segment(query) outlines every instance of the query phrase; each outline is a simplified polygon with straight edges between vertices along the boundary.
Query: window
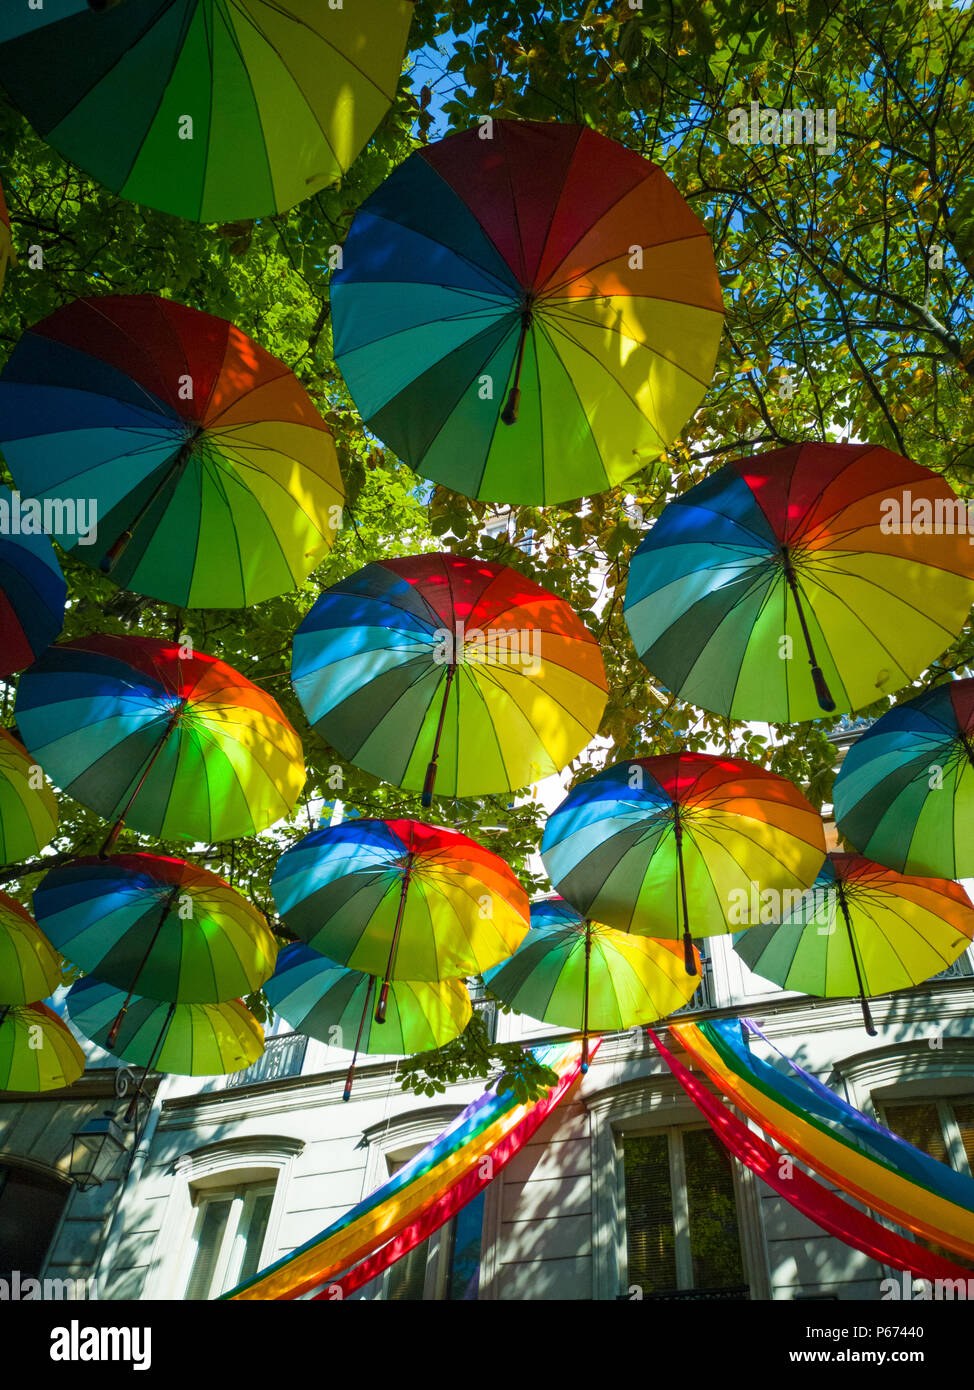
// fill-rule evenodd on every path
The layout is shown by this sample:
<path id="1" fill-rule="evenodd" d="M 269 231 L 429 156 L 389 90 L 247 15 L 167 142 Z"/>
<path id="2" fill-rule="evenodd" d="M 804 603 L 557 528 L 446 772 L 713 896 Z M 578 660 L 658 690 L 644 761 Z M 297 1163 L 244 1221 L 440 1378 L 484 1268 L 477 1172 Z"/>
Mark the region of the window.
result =
<path id="1" fill-rule="evenodd" d="M 71 1190 L 68 1183 L 30 1168 L 0 1164 L 0 1278 L 9 1279 L 13 1270 L 19 1270 L 22 1278 L 39 1278 Z"/>
<path id="2" fill-rule="evenodd" d="M 193 1233 L 194 1253 L 184 1298 L 188 1300 L 204 1300 L 214 1298 L 252 1276 L 259 1270 L 274 1194 L 274 1183 L 261 1182 L 233 1189 L 201 1189 L 195 1193 L 194 1200 L 197 1212 Z"/>
<path id="3" fill-rule="evenodd" d="M 448 1223 L 393 1264 L 385 1274 L 381 1297 L 391 1301 L 475 1301 L 478 1296 L 485 1195 L 483 1191 Z M 406 1156 L 388 1160 L 390 1177 L 408 1161 Z"/>
<path id="4" fill-rule="evenodd" d="M 628 1261 L 628 1287 L 638 1286 L 644 1298 L 709 1297 L 749 1297 L 744 1274 L 732 1160 L 711 1130 L 666 1128 L 647 1135 L 626 1135 L 623 1142 L 626 1242 Z"/>
<path id="5" fill-rule="evenodd" d="M 938 1160 L 970 1176 L 974 1174 L 974 1095 L 901 1103 L 897 1102 L 883 1103 L 886 1126 L 915 1146 Z"/>

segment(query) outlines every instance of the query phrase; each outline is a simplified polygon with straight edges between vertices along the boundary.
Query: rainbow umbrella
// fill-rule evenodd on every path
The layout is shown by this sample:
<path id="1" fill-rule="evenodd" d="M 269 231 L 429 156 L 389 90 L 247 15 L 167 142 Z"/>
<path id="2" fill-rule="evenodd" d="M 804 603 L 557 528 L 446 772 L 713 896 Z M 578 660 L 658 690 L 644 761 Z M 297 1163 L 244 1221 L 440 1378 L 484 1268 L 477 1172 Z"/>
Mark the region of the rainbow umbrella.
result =
<path id="1" fill-rule="evenodd" d="M 35 515 L 16 493 L 0 485 L 0 681 L 25 668 L 57 638 L 63 626 L 66 595 L 66 583 L 49 539 L 42 533 L 43 513 L 35 498 L 28 500 L 41 515 Z M 25 534 L 24 525 L 31 527 Z"/>
<path id="2" fill-rule="evenodd" d="M 28 747 L 58 786 L 114 824 L 102 852 L 106 854 L 126 822 L 143 834 L 211 843 L 253 834 L 290 814 L 305 780 L 301 742 L 274 699 L 224 663 L 199 652 L 187 656 L 178 644 L 149 638 L 95 635 L 54 646 L 19 681 L 16 706 L 17 725 Z"/>
<path id="3" fill-rule="evenodd" d="M 812 883 L 825 855 L 824 831 L 820 816 L 789 780 L 739 759 L 684 753 L 634 759 L 611 766 L 578 784 L 548 819 L 541 846 L 543 862 L 555 887 L 583 916 L 635 934 L 666 939 L 683 937 L 687 973 L 695 973 L 692 938 L 734 932 L 735 907 L 749 904 L 752 891 L 805 889 Z"/>
<path id="4" fill-rule="evenodd" d="M 59 541 L 71 554 L 110 573 L 125 588 L 187 608 L 246 607 L 298 587 L 321 560 L 340 522 L 343 487 L 331 433 L 294 373 L 229 322 L 153 295 L 82 299 L 60 309 L 22 335 L 0 377 L 0 446 L 19 488 L 45 505 L 57 504 L 64 519 Z"/>
<path id="5" fill-rule="evenodd" d="M 868 445 L 801 444 L 728 463 L 668 505 L 632 558 L 624 611 L 639 658 L 670 692 L 705 709 L 737 719 L 789 723 L 860 708 L 906 685 L 948 646 L 963 627 L 974 599 L 974 559 L 965 523 L 945 532 L 932 519 L 967 510 L 940 476 L 888 450 Z M 930 512 L 929 530 L 912 524 L 916 508 Z"/>
<path id="6" fill-rule="evenodd" d="M 43 1002 L 35 1002 L 25 1007 L 0 1007 L 0 1091 L 35 1093 L 71 1086 L 82 1074 L 85 1066 L 84 1054 L 64 1022 Z"/>
<path id="7" fill-rule="evenodd" d="M 366 4 L 311 0 L 51 0 L 43 7 L 24 4 L 6 4 L 0 19 L 0 80 L 40 135 L 55 149 L 111 189 L 136 202 L 200 222 L 234 221 L 281 213 L 341 177 L 362 149 L 394 100 L 414 7 L 405 0 L 367 0 Z"/>
<path id="8" fill-rule="evenodd" d="M 582 125 L 494 120 L 416 151 L 359 208 L 343 248 L 343 267 L 331 277 L 331 299 L 336 359 L 364 422 L 418 472 L 469 497 L 509 503 L 550 504 L 604 491 L 647 465 L 680 433 L 709 386 L 722 327 L 722 297 L 708 233 L 665 174 L 648 160 Z"/>
<path id="9" fill-rule="evenodd" d="M 17 260 L 13 244 L 11 224 L 2 186 L 0 184 L 0 291 L 2 289 L 8 265 L 16 265 Z"/>
<path id="10" fill-rule="evenodd" d="M 0 1006 L 27 1006 L 33 1001 L 53 994 L 61 982 L 61 961 L 50 942 L 27 911 L 16 899 L 0 891 Z"/>
<path id="11" fill-rule="evenodd" d="M 375 1003 L 376 977 L 341 967 L 299 942 L 281 951 L 275 972 L 263 989 L 269 1005 L 295 1029 L 334 1047 L 354 1051 L 342 1099 L 349 1100 L 358 1054 L 408 1055 L 440 1048 L 462 1034 L 473 1013 L 465 982 L 457 979 L 434 982 L 394 980 L 390 984 L 386 1017 L 381 1025 L 370 1016 Z"/>
<path id="12" fill-rule="evenodd" d="M 250 1011 L 238 1000 L 215 1004 L 163 1003 L 139 997 L 133 998 L 115 1042 L 109 1044 L 109 1036 L 126 995 L 91 976 L 85 976 L 70 988 L 65 1002 L 72 1024 L 86 1037 L 129 1064 L 163 1073 L 196 1076 L 215 1076 L 240 1071 L 253 1064 L 264 1050 L 264 1032 Z"/>
<path id="13" fill-rule="evenodd" d="M 974 678 L 946 682 L 887 712 L 850 747 L 843 760 L 832 792 L 837 827 L 844 840 L 872 859 L 899 872 L 952 879 L 974 876 L 974 845 L 970 831 L 974 820 Z"/>
<path id="14" fill-rule="evenodd" d="M 555 897 L 530 904 L 530 930 L 512 958 L 485 974 L 485 984 L 500 1000 L 517 1011 L 539 1021 L 583 1031 L 583 1070 L 588 1071 L 588 1032 L 619 1031 L 658 1020 L 685 1006 L 699 985 L 699 955 L 695 953 L 696 973 L 690 976 L 685 969 L 683 954 L 677 943 L 632 935 L 584 918 L 563 899 Z"/>
<path id="15" fill-rule="evenodd" d="M 960 885 L 950 880 L 905 876 L 854 853 L 830 853 L 811 890 L 786 907 L 779 924 L 751 926 L 733 946 L 752 971 L 782 988 L 828 998 L 859 995 L 867 1033 L 876 1035 L 865 996 L 909 988 L 948 968 L 974 941 L 974 906 Z"/>
<path id="16" fill-rule="evenodd" d="M 85 857 L 51 870 L 33 892 L 34 911 L 44 931 L 65 958 L 110 985 L 159 1001 L 185 1003 L 217 1003 L 255 992 L 274 971 L 278 945 L 264 917 L 228 884 L 214 874 L 178 859 L 146 854 L 124 854 L 105 859 Z"/>
<path id="17" fill-rule="evenodd" d="M 331 961 L 382 979 L 375 1021 L 383 1022 L 391 980 L 437 981 L 478 975 L 512 954 L 528 930 L 529 910 L 526 894 L 511 869 L 495 855 L 458 832 L 410 820 L 386 821 L 363 818 L 309 834 L 281 856 L 270 885 L 274 899 L 289 929 Z"/>
<path id="18" fill-rule="evenodd" d="M 0 729 L 0 864 L 13 864 L 29 859 L 50 842 L 58 825 L 58 806 L 57 801 L 39 766 L 19 742 L 5 730 Z"/>
<path id="19" fill-rule="evenodd" d="M 456 797 L 511 790 L 560 771 L 595 736 L 608 695 L 599 645 L 568 604 L 510 568 L 442 553 L 374 562 L 324 592 L 295 634 L 291 681 L 311 722 L 333 749 L 367 771 L 406 788 L 423 791 L 423 805 L 430 805 L 435 780 L 443 793 Z"/>

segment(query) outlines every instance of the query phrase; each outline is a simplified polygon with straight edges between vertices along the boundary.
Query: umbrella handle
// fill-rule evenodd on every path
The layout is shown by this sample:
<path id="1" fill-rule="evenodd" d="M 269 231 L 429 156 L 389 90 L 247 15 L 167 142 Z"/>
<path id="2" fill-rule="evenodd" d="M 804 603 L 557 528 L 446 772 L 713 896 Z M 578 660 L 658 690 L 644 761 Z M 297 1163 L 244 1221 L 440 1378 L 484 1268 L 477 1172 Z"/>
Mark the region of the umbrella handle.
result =
<path id="1" fill-rule="evenodd" d="M 683 937 L 685 972 L 689 975 L 698 975 L 694 951 L 693 940 L 688 931 L 685 931 Z"/>
<path id="2" fill-rule="evenodd" d="M 390 980 L 384 980 L 375 1011 L 375 1021 L 381 1024 L 386 1021 L 387 1004 L 390 987 Z"/>
<path id="3" fill-rule="evenodd" d="M 682 825 L 679 814 L 679 806 L 675 805 L 674 830 L 676 844 L 684 928 L 683 933 L 685 973 L 691 976 L 698 975 L 689 923 L 688 904 L 682 848 Z"/>
<path id="4" fill-rule="evenodd" d="M 512 425 L 516 423 L 518 418 L 519 403 L 521 392 L 519 387 L 512 387 L 501 415 L 502 422 L 506 425 Z"/>
<path id="5" fill-rule="evenodd" d="M 432 806 L 433 798 L 433 794 L 437 773 L 437 762 L 434 760 L 429 763 L 426 774 L 421 797 L 421 804 L 424 809 L 428 809 Z"/>
<path id="6" fill-rule="evenodd" d="M 860 995 L 860 1001 L 865 1029 L 868 1035 L 872 1037 L 877 1036 L 877 1031 L 874 1025 L 868 1003 L 865 995 Z"/>
<path id="7" fill-rule="evenodd" d="M 819 706 L 825 712 L 835 711 L 836 705 L 822 671 L 818 665 L 812 663 L 811 670 L 814 687 Z"/>
<path id="8" fill-rule="evenodd" d="M 350 1100 L 355 1071 L 355 1062 L 350 1065 L 347 1075 L 342 1098 L 344 1103 Z"/>

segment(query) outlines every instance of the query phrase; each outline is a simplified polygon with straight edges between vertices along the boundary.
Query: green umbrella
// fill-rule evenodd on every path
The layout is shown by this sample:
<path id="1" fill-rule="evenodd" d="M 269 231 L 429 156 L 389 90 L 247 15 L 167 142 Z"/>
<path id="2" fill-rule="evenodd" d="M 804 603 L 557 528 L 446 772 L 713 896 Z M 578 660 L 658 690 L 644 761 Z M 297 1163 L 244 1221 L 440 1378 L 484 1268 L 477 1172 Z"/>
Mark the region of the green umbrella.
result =
<path id="1" fill-rule="evenodd" d="M 0 728 L 0 863 L 13 864 L 33 856 L 52 839 L 58 824 L 58 808 L 56 799 L 38 764 L 21 744 L 6 731 Z"/>
<path id="2" fill-rule="evenodd" d="M 390 106 L 398 84 L 414 6 L 406 0 L 347 0 L 154 0 L 50 0 L 43 6 L 7 1 L 0 16 L 0 80 L 41 136 L 66 157 L 125 198 L 200 222 L 225 222 L 281 213 L 338 179 L 355 159 Z"/>
<path id="3" fill-rule="evenodd" d="M 125 999 L 126 994 L 88 975 L 72 986 L 65 1001 L 72 1022 L 85 1036 L 128 1063 L 158 1072 L 197 1076 L 222 1075 L 244 1069 L 258 1059 L 264 1048 L 263 1032 L 253 1015 L 237 1000 L 219 1004 L 167 1004 L 133 996 L 115 1044 L 109 1049 L 108 1037 Z"/>
<path id="4" fill-rule="evenodd" d="M 752 971 L 782 988 L 827 998 L 859 996 L 867 1032 L 876 1035 L 865 996 L 902 989 L 920 983 L 950 966 L 974 941 L 974 906 L 960 885 L 949 880 L 905 876 L 852 853 L 830 853 L 812 888 L 785 911 L 779 925 L 752 925 L 733 946 Z"/>
<path id="5" fill-rule="evenodd" d="M 439 1048 L 460 1035 L 470 1019 L 472 1010 L 466 984 L 458 979 L 433 982 L 391 981 L 385 1019 L 379 1024 L 372 1015 L 378 983 L 375 976 L 343 968 L 299 942 L 286 948 L 279 956 L 276 972 L 263 989 L 269 1005 L 296 1029 L 329 1045 L 354 1052 L 342 1098 L 349 1099 L 358 1052 L 385 1055 L 407 1055 Z"/>
<path id="6" fill-rule="evenodd" d="M 26 1006 L 35 1000 L 51 995 L 61 982 L 61 962 L 58 954 L 30 915 L 16 899 L 0 892 L 0 1005 Z"/>
<path id="7" fill-rule="evenodd" d="M 85 1063 L 83 1052 L 65 1024 L 45 1003 L 36 1002 L 26 1007 L 0 1007 L 0 1091 L 36 1093 L 69 1086 L 82 1075 Z"/>

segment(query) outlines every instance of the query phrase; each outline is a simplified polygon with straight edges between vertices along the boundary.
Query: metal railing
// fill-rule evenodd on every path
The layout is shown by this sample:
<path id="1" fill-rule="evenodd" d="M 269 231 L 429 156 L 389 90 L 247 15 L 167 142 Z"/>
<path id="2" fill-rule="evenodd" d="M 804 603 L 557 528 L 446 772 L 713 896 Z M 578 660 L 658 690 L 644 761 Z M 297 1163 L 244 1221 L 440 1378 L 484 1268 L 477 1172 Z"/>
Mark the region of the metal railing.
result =
<path id="1" fill-rule="evenodd" d="M 227 1076 L 225 1083 L 226 1090 L 258 1083 L 277 1081 L 299 1075 L 302 1069 L 309 1039 L 303 1034 L 289 1033 L 267 1039 L 264 1052 L 250 1067 Z"/>

